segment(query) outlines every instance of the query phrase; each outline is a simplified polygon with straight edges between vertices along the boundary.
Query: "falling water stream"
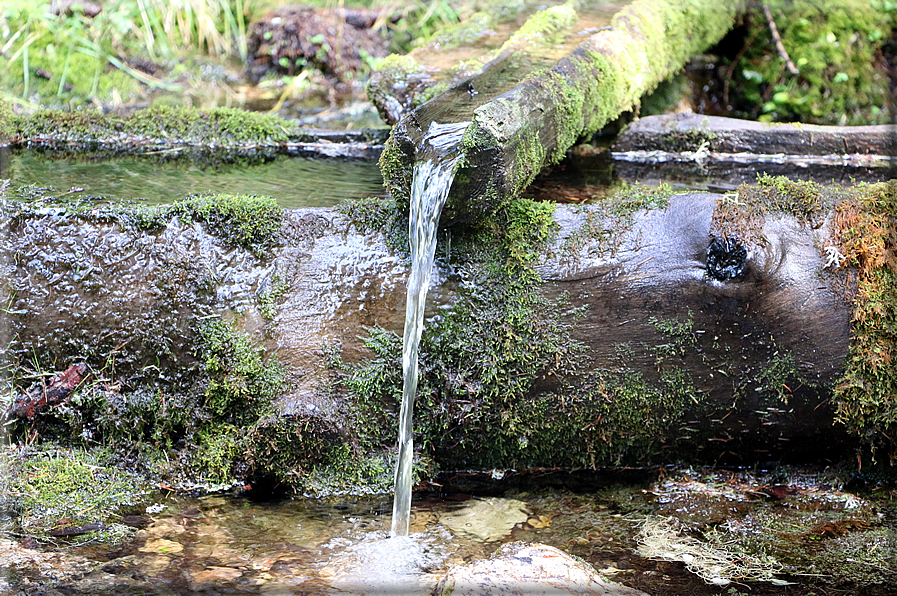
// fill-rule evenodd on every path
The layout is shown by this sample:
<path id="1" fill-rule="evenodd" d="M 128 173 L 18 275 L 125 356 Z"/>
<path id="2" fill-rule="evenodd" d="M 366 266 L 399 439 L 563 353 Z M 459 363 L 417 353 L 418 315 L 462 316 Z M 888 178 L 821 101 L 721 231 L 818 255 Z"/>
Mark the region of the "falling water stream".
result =
<path id="1" fill-rule="evenodd" d="M 421 156 L 414 165 L 409 218 L 409 234 L 412 266 L 407 288 L 406 315 L 403 339 L 403 396 L 400 413 L 398 436 L 398 457 L 395 476 L 395 491 L 391 532 L 393 536 L 407 536 L 409 532 L 412 479 L 413 448 L 412 423 L 413 404 L 416 396 L 418 379 L 418 349 L 422 331 L 425 302 L 435 254 L 437 226 L 443 206 L 448 195 L 461 154 L 455 149 L 470 122 L 439 124 L 432 122 L 422 143 Z"/>

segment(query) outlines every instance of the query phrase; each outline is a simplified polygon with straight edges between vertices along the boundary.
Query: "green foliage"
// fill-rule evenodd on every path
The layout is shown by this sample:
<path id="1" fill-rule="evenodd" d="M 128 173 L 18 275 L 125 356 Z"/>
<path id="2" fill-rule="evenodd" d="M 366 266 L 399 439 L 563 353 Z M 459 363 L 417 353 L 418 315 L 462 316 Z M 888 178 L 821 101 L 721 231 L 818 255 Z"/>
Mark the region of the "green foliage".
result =
<path id="1" fill-rule="evenodd" d="M 33 105 L 52 104 L 72 107 L 88 104 L 95 99 L 107 103 L 118 103 L 141 97 L 146 87 L 176 90 L 178 86 L 147 73 L 125 57 L 144 56 L 153 61 L 182 57 L 186 51 L 207 52 L 215 56 L 229 55 L 235 47 L 242 60 L 246 59 L 245 10 L 249 4 L 230 0 L 177 0 L 170 2 L 123 0 L 105 2 L 97 16 L 86 15 L 82 4 L 74 3 L 60 14 L 53 14 L 46 3 L 35 0 L 21 0 L 5 4 L 0 13 L 0 85 L 20 102 Z"/>
<path id="2" fill-rule="evenodd" d="M 441 36 L 446 29 L 456 30 L 460 17 L 453 3 L 446 0 L 435 0 L 427 2 L 420 0 L 412 0 L 403 6 L 399 14 L 395 15 L 390 50 L 394 53 L 406 53 L 416 46 L 421 45 L 436 35 Z"/>
<path id="3" fill-rule="evenodd" d="M 134 533 L 126 527 L 114 522 L 126 508 L 140 504 L 149 492 L 149 487 L 137 477 L 114 467 L 109 467 L 95 455 L 76 449 L 58 449 L 47 447 L 38 451 L 28 450 L 19 457 L 12 451 L 5 449 L 2 456 L 6 488 L 4 496 L 8 499 L 6 506 L 18 511 L 20 515 L 15 521 L 18 531 L 45 539 L 54 528 L 83 526 L 97 523 L 96 529 L 75 541 L 119 542 Z"/>
<path id="4" fill-rule="evenodd" d="M 202 340 L 201 359 L 208 377 L 208 385 L 205 392 L 205 404 L 216 417 L 237 423 L 251 422 L 265 413 L 281 390 L 283 379 L 283 369 L 276 361 L 264 360 L 261 352 L 253 347 L 246 335 L 237 333 L 232 323 L 216 318 L 201 320 L 198 330 Z"/>
<path id="5" fill-rule="evenodd" d="M 780 0 L 770 4 L 784 47 L 801 73 L 795 76 L 788 73 L 770 35 L 766 20 L 758 8 L 750 20 L 748 38 L 754 40 L 739 61 L 740 79 L 735 87 L 743 93 L 748 104 L 761 107 L 760 120 L 847 125 L 891 123 L 890 86 L 886 65 L 882 64 L 881 50 L 891 37 L 897 13 L 890 2 L 859 0 Z"/>

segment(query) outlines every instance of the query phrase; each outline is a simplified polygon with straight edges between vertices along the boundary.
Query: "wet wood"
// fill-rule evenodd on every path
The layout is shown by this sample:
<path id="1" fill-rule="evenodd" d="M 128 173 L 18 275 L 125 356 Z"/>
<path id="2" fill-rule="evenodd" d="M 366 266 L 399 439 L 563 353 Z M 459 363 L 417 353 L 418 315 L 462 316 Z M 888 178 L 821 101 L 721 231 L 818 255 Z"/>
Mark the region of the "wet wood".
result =
<path id="1" fill-rule="evenodd" d="M 48 384 L 43 383 L 28 392 L 17 397 L 11 405 L 9 411 L 10 415 L 31 420 L 39 413 L 66 401 L 75 390 L 90 377 L 89 369 L 86 363 L 78 363 L 53 377 Z"/>
<path id="2" fill-rule="evenodd" d="M 804 156 L 836 156 L 843 157 L 877 156 L 897 166 L 897 125 L 882 125 L 849 127 L 812 125 L 793 123 L 765 123 L 689 113 L 680 114 L 645 117 L 630 124 L 612 146 L 615 153 L 642 151 L 647 152 L 693 152 L 700 151 L 733 154 Z"/>
<path id="3" fill-rule="evenodd" d="M 88 155 L 93 159 L 141 155 L 159 159 L 187 159 L 224 163 L 249 159 L 270 159 L 277 155 L 319 156 L 369 160 L 378 160 L 390 132 L 386 129 L 363 129 L 355 131 L 342 131 L 308 128 L 295 130 L 287 141 L 280 143 L 211 144 L 206 142 L 199 143 L 177 138 L 161 139 L 121 136 L 95 139 L 83 142 L 72 141 L 62 132 L 58 137 L 51 134 L 45 134 L 38 137 L 23 137 L 12 139 L 5 144 L 0 141 L 0 148 L 9 147 L 14 150 L 26 147 L 38 151 L 52 151 L 56 157 L 67 154 Z"/>
<path id="4" fill-rule="evenodd" d="M 703 397 L 702 414 L 683 419 L 662 437 L 671 458 L 687 452 L 693 460 L 735 463 L 776 459 L 803 462 L 846 454 L 853 440 L 834 421 L 830 389 L 842 372 L 849 345 L 851 308 L 836 284 L 820 274 L 826 264 L 817 247 L 826 228 L 808 229 L 795 220 L 770 217 L 763 229 L 768 245 L 748 248 L 744 272 L 739 279 L 719 282 L 707 270 L 711 218 L 719 195 L 695 194 L 674 197 L 668 209 L 636 213 L 631 227 L 618 228 L 601 207 L 558 206 L 555 216 L 560 233 L 536 267 L 544 281 L 537 289 L 548 299 L 563 296 L 586 313 L 573 324 L 572 337 L 585 345 L 581 368 L 561 384 L 554 376 L 541 380 L 531 392 L 575 392 L 594 374 L 624 368 L 649 382 L 662 382 L 659 371 L 674 358 Z M 326 418 L 329 411 L 340 411 L 339 396 L 332 393 L 325 346 L 340 346 L 344 364 L 363 362 L 371 356 L 361 340 L 376 325 L 401 335 L 407 262 L 405 256 L 388 249 L 382 232 L 360 230 L 332 209 L 304 209 L 287 212 L 281 243 L 264 261 L 226 246 L 198 226 L 175 222 L 154 234 L 120 228 L 115 224 L 44 215 L 7 225 L 9 249 L 22 257 L 10 265 L 19 290 L 9 303 L 6 330 L 11 356 L 38 354 L 47 361 L 73 358 L 72 345 L 90 345 L 93 354 L 103 355 L 128 340 L 116 353 L 116 373 L 139 382 L 149 369 L 167 379 L 191 378 L 198 341 L 192 326 L 198 318 L 241 312 L 237 324 L 270 349 L 287 368 L 289 391 L 279 401 L 284 413 Z M 457 300 L 457 280 L 443 262 L 435 273 L 428 301 L 433 314 Z M 266 323 L 256 298 L 276 277 L 287 282 Z M 767 388 L 770 366 L 787 356 L 799 381 L 785 375 Z M 42 392 L 15 407 L 19 415 L 31 415 L 43 407 Z M 197 281 L 212 270 L 219 282 L 215 295 L 207 295 Z M 662 321 L 687 326 L 687 333 L 677 340 L 664 335 Z M 50 292 L 48 282 L 71 285 L 65 296 Z M 54 335 L 46 334 L 46 320 L 54 320 Z M 598 236 L 583 236 L 583 230 L 598 230 Z M 55 250 L 71 256 L 61 260 Z"/>
<path id="5" fill-rule="evenodd" d="M 725 35 L 742 7 L 740 3 L 695 4 L 684 0 L 639 0 L 620 11 L 608 26 L 590 36 L 555 65 L 526 78 L 510 90 L 481 105 L 473 105 L 468 117 L 472 123 L 465 136 L 463 166 L 457 175 L 443 213 L 443 221 L 470 220 L 498 208 L 505 200 L 522 192 L 544 166 L 558 162 L 580 137 L 591 135 L 634 106 L 642 96 L 679 69 L 695 54 L 703 51 Z M 418 128 L 415 122 L 424 123 L 444 118 L 439 98 L 422 106 L 396 126 L 384 153 L 394 161 L 383 168 L 385 181 L 392 195 L 406 201 L 410 182 L 407 163 L 394 155 L 395 151 L 412 155 L 404 161 L 413 159 Z M 465 88 L 479 89 L 477 76 L 448 91 L 450 97 L 461 98 Z M 462 121 L 459 115 L 453 114 L 454 121 Z"/>

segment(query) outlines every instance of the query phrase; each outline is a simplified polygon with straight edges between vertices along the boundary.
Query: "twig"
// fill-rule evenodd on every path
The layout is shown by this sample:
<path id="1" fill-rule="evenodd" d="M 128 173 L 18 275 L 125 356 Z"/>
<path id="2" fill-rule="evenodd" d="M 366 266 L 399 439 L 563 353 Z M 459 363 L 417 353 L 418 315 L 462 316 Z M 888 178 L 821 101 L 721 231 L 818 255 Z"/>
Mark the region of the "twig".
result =
<path id="1" fill-rule="evenodd" d="M 784 47 L 776 25 L 768 5 L 763 4 L 763 10 L 779 55 L 785 61 L 788 71 L 793 75 L 799 75 L 799 70 L 798 69 L 791 59 Z"/>

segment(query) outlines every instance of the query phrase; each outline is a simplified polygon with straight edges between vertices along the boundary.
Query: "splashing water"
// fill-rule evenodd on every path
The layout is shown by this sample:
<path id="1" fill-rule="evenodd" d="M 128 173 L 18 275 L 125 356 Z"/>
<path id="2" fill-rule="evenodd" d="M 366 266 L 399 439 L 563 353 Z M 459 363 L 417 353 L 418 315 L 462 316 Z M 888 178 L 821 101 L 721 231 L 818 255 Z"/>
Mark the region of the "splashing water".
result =
<path id="1" fill-rule="evenodd" d="M 398 455 L 395 478 L 395 492 L 391 533 L 395 536 L 407 536 L 409 532 L 413 457 L 412 414 L 418 381 L 418 347 L 422 332 L 425 301 L 435 255 L 437 226 L 442 209 L 450 189 L 461 154 L 455 149 L 470 122 L 439 125 L 434 122 L 430 126 L 423 142 L 422 152 L 425 158 L 414 165 L 409 218 L 409 232 L 412 267 L 407 289 L 406 316 L 403 338 L 403 396 L 400 413 L 398 440 Z"/>

